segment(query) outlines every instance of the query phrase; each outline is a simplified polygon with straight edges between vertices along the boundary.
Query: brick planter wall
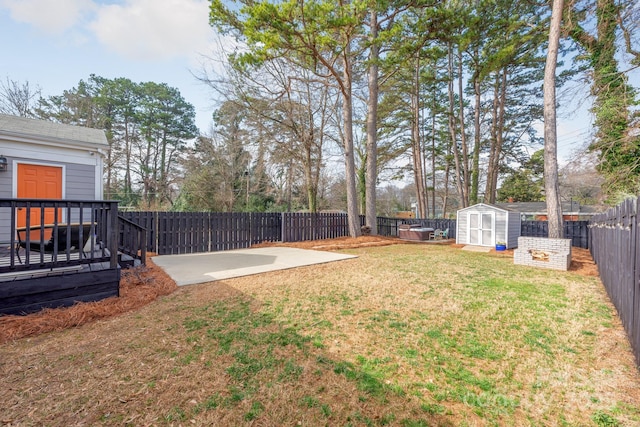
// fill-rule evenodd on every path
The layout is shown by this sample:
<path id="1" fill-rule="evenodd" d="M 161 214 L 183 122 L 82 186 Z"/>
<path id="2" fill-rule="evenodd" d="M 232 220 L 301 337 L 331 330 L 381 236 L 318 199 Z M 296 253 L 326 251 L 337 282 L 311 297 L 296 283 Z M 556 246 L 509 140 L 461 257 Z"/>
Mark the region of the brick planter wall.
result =
<path id="1" fill-rule="evenodd" d="M 522 236 L 518 238 L 518 247 L 514 252 L 514 264 L 525 265 L 544 268 L 568 271 L 571 262 L 571 239 L 559 239 L 532 237 L 524 237 Z M 544 254 L 548 256 L 548 260 L 540 260 L 533 257 L 537 254 Z"/>

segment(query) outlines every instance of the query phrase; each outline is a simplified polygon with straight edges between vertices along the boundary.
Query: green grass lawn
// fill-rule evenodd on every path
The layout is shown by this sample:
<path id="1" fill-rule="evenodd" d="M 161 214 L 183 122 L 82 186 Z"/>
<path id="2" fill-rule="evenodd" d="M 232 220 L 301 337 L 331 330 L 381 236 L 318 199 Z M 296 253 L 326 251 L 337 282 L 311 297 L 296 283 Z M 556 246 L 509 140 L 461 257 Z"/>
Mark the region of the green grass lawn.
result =
<path id="1" fill-rule="evenodd" d="M 18 425 L 322 425 L 421 426 L 434 425 L 631 426 L 640 424 L 640 378 L 620 323 L 598 279 L 577 274 L 515 266 L 510 258 L 465 251 L 447 246 L 397 245 L 344 251 L 358 255 L 356 259 L 183 288 L 137 312 L 74 329 L 17 341 L 0 347 L 0 418 Z"/>

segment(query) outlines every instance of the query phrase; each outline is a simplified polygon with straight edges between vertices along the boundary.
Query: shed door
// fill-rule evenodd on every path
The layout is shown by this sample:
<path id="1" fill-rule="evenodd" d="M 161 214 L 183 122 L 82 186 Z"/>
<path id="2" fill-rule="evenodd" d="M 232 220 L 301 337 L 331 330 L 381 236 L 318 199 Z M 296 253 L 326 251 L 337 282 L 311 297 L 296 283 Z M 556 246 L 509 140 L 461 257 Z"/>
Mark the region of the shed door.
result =
<path id="1" fill-rule="evenodd" d="M 17 166 L 17 198 L 45 199 L 62 199 L 62 167 L 40 165 L 26 164 L 19 163 Z M 34 208 L 30 210 L 30 226 L 41 225 L 41 210 Z M 53 208 L 46 208 L 44 214 L 44 224 L 54 223 L 55 213 Z M 17 226 L 22 227 L 26 226 L 26 209 L 19 209 L 17 217 Z M 58 209 L 58 218 L 61 219 L 62 210 Z"/>
<path id="2" fill-rule="evenodd" d="M 494 212 L 471 212 L 469 215 L 469 244 L 483 246 L 493 246 L 493 236 Z"/>

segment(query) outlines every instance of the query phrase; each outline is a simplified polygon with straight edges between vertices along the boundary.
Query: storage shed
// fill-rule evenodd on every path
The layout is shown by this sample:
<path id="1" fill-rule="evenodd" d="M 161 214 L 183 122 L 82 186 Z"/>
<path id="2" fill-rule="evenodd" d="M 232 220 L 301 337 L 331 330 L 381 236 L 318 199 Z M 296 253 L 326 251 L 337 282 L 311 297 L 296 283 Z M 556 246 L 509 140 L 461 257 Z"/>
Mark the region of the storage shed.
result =
<path id="1" fill-rule="evenodd" d="M 495 246 L 497 242 L 502 242 L 506 243 L 507 248 L 513 248 L 518 246 L 518 238 L 521 232 L 521 219 L 519 213 L 488 204 L 481 203 L 457 211 L 456 243 L 481 246 Z"/>

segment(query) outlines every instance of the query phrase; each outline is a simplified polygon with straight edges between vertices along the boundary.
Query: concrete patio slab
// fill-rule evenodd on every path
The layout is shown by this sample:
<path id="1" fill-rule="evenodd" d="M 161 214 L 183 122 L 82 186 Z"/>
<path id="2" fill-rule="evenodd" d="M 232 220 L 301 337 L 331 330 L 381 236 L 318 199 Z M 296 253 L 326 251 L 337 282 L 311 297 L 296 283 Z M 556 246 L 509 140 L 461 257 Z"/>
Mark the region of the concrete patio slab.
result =
<path id="1" fill-rule="evenodd" d="M 308 250 L 285 247 L 267 247 L 259 248 L 192 254 L 155 256 L 153 259 L 154 263 L 164 269 L 179 286 L 202 283 L 267 272 L 355 258 L 356 256 L 332 252 Z"/>

